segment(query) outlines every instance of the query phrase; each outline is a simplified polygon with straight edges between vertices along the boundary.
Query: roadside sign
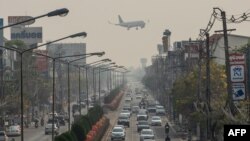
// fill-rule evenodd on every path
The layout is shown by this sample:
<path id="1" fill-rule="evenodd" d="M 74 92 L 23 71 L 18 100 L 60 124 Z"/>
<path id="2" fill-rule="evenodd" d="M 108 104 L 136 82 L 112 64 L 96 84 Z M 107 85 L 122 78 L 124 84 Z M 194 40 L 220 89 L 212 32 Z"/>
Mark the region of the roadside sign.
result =
<path id="1" fill-rule="evenodd" d="M 245 69 L 244 65 L 231 65 L 230 67 L 231 77 L 231 81 L 234 82 L 243 82 L 245 79 L 245 74 L 244 76 Z"/>
<path id="2" fill-rule="evenodd" d="M 241 100 L 245 100 L 246 96 L 245 85 L 244 83 L 232 83 L 233 95 L 234 96 L 232 96 L 234 101 Z"/>
<path id="3" fill-rule="evenodd" d="M 245 64 L 245 55 L 243 54 L 237 53 L 233 53 L 229 55 L 229 58 L 230 64 Z"/>
<path id="4" fill-rule="evenodd" d="M 27 44 L 32 44 L 41 43 L 42 41 L 42 27 L 22 27 L 24 28 L 18 27 L 12 27 L 11 30 L 11 40 L 20 40 L 26 43 Z"/>
<path id="5" fill-rule="evenodd" d="M 8 16 L 8 22 L 9 26 L 11 24 L 13 24 L 27 20 L 34 18 L 30 16 Z M 31 21 L 20 24 L 21 25 L 30 25 L 34 23 L 35 21 L 36 20 L 31 20 Z"/>

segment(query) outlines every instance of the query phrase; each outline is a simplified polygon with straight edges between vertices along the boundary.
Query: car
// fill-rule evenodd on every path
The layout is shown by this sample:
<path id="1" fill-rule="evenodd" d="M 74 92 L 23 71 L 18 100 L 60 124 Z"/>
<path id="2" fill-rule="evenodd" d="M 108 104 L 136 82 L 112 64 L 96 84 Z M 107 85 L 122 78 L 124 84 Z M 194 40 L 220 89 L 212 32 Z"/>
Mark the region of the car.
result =
<path id="1" fill-rule="evenodd" d="M 131 112 L 128 110 L 123 110 L 122 109 L 121 114 L 127 114 L 129 118 L 131 116 Z"/>
<path id="2" fill-rule="evenodd" d="M 9 136 L 20 136 L 21 134 L 21 129 L 19 125 L 13 125 L 11 126 L 7 129 L 6 135 L 7 134 Z"/>
<path id="3" fill-rule="evenodd" d="M 49 118 L 53 118 L 53 113 L 51 113 L 53 112 L 49 113 L 48 117 L 49 115 Z M 56 112 L 54 112 L 54 117 L 57 117 L 58 115 L 58 113 Z"/>
<path id="4" fill-rule="evenodd" d="M 156 107 L 154 106 L 148 106 L 147 111 L 150 113 L 156 113 Z"/>
<path id="5" fill-rule="evenodd" d="M 138 121 L 137 126 L 137 131 L 139 132 L 143 129 L 149 129 L 150 127 L 148 122 L 144 120 L 145 121 L 142 120 L 140 121 Z"/>
<path id="6" fill-rule="evenodd" d="M 121 127 L 114 127 L 111 133 L 111 141 L 116 140 L 125 140 L 126 135 L 125 130 Z"/>
<path id="7" fill-rule="evenodd" d="M 136 95 L 136 100 L 141 100 L 142 99 L 142 95 Z"/>
<path id="8" fill-rule="evenodd" d="M 124 129 L 125 131 L 125 126 L 124 125 L 120 125 L 118 124 L 113 127 L 120 127 Z"/>
<path id="9" fill-rule="evenodd" d="M 143 129 L 140 133 L 140 141 L 145 141 L 145 139 L 154 139 L 154 133 L 152 129 Z"/>
<path id="10" fill-rule="evenodd" d="M 56 117 L 58 119 L 59 123 L 59 124 L 64 126 L 66 124 L 65 121 L 64 116 L 62 115 L 60 115 Z"/>
<path id="11" fill-rule="evenodd" d="M 123 107 L 123 110 L 126 110 L 131 111 L 131 103 L 128 104 L 127 102 Z"/>
<path id="12" fill-rule="evenodd" d="M 45 127 L 45 135 L 49 134 L 50 132 L 52 135 L 52 129 L 53 125 L 50 123 L 48 123 Z M 59 133 L 59 129 L 57 125 L 55 123 L 54 126 L 54 132 L 57 136 Z"/>
<path id="13" fill-rule="evenodd" d="M 118 118 L 118 123 L 117 121 L 118 125 L 123 125 L 129 127 L 130 127 L 130 120 L 128 116 L 126 115 L 120 115 Z"/>
<path id="14" fill-rule="evenodd" d="M 156 109 L 156 115 L 163 116 L 167 115 L 166 114 L 165 109 Z"/>
<path id="15" fill-rule="evenodd" d="M 81 108 L 86 108 L 86 102 L 82 101 L 81 102 Z"/>
<path id="16" fill-rule="evenodd" d="M 137 114 L 137 121 L 142 120 L 148 120 L 148 116 L 146 111 L 139 111 Z M 142 109 L 141 108 L 141 110 L 142 110 Z"/>
<path id="17" fill-rule="evenodd" d="M 131 97 L 126 97 L 125 99 L 125 103 L 131 103 L 132 99 Z"/>
<path id="18" fill-rule="evenodd" d="M 8 141 L 8 137 L 5 131 L 0 131 L 0 141 Z"/>
<path id="19" fill-rule="evenodd" d="M 143 113 L 147 115 L 148 113 L 149 112 L 145 109 L 139 109 L 138 113 Z"/>
<path id="20" fill-rule="evenodd" d="M 60 124 L 59 120 L 55 117 L 54 122 L 55 125 L 59 128 L 60 128 Z M 51 117 L 49 120 L 48 118 L 47 124 L 52 124 L 53 123 L 53 119 Z"/>
<path id="21" fill-rule="evenodd" d="M 154 126 L 161 126 L 162 124 L 162 122 L 161 117 L 157 116 L 152 116 L 151 121 L 151 125 Z"/>
<path id="22" fill-rule="evenodd" d="M 156 109 L 164 109 L 164 106 L 158 105 L 156 105 Z"/>
<path id="23" fill-rule="evenodd" d="M 139 106 L 133 106 L 132 109 L 132 113 L 138 113 L 139 109 L 140 109 Z"/>

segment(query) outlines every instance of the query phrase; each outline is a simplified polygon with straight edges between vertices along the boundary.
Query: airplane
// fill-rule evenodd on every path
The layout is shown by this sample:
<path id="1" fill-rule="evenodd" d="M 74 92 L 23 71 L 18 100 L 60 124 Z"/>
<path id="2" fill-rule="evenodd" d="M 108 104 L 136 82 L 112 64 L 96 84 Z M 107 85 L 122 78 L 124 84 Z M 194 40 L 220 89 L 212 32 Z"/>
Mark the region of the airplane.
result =
<path id="1" fill-rule="evenodd" d="M 145 27 L 145 22 L 143 21 L 136 21 L 124 22 L 121 17 L 122 16 L 118 15 L 119 21 L 119 23 L 118 24 L 114 24 L 110 22 L 108 23 L 115 25 L 122 26 L 123 27 L 127 27 L 127 31 L 128 30 L 131 28 L 135 27 L 137 31 L 140 26 L 141 29 Z"/>

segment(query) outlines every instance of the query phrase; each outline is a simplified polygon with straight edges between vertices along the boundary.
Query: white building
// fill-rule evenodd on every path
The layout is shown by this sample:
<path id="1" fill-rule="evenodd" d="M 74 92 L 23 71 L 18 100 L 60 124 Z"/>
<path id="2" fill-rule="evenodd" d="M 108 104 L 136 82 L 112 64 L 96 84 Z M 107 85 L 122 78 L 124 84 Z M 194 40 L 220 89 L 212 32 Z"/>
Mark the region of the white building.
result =
<path id="1" fill-rule="evenodd" d="M 224 38 L 223 34 L 215 34 L 210 37 L 210 44 L 212 56 L 215 57 L 215 61 L 219 64 L 224 65 L 225 63 L 225 53 L 224 42 Z M 247 44 L 250 37 L 246 36 L 237 35 L 229 34 L 228 35 L 228 39 L 229 53 L 233 52 L 233 51 L 238 49 Z"/>

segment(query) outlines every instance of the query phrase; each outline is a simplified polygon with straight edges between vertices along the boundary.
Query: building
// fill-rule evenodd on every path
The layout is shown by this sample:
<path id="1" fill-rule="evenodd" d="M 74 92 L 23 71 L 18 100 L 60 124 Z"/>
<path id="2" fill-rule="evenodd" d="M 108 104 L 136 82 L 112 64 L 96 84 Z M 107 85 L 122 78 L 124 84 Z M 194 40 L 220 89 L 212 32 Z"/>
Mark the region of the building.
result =
<path id="1" fill-rule="evenodd" d="M 35 65 L 36 71 L 45 75 L 46 77 L 48 74 L 49 58 L 47 57 L 37 55 L 36 58 Z M 36 49 L 35 52 L 45 55 L 48 55 L 48 51 L 46 50 L 42 50 Z"/>
<path id="2" fill-rule="evenodd" d="M 86 54 L 86 44 L 84 43 L 58 43 L 54 44 L 51 44 L 47 45 L 47 47 L 48 55 L 54 57 L 64 56 L 77 55 L 82 54 Z M 82 65 L 86 64 L 86 59 L 82 59 L 80 60 L 75 62 L 75 64 L 82 64 Z M 68 60 L 66 61 L 74 60 L 80 57 L 69 57 L 67 58 L 62 58 L 62 60 Z"/>
<path id="3" fill-rule="evenodd" d="M 224 42 L 224 38 L 223 34 L 212 34 L 214 35 L 210 36 L 210 42 L 211 52 L 214 58 L 216 59 L 214 59 L 218 64 L 225 65 L 225 53 Z M 250 37 L 246 36 L 230 34 L 228 34 L 228 39 L 229 53 L 234 51 L 235 50 L 236 50 L 247 44 L 250 38 Z"/>

